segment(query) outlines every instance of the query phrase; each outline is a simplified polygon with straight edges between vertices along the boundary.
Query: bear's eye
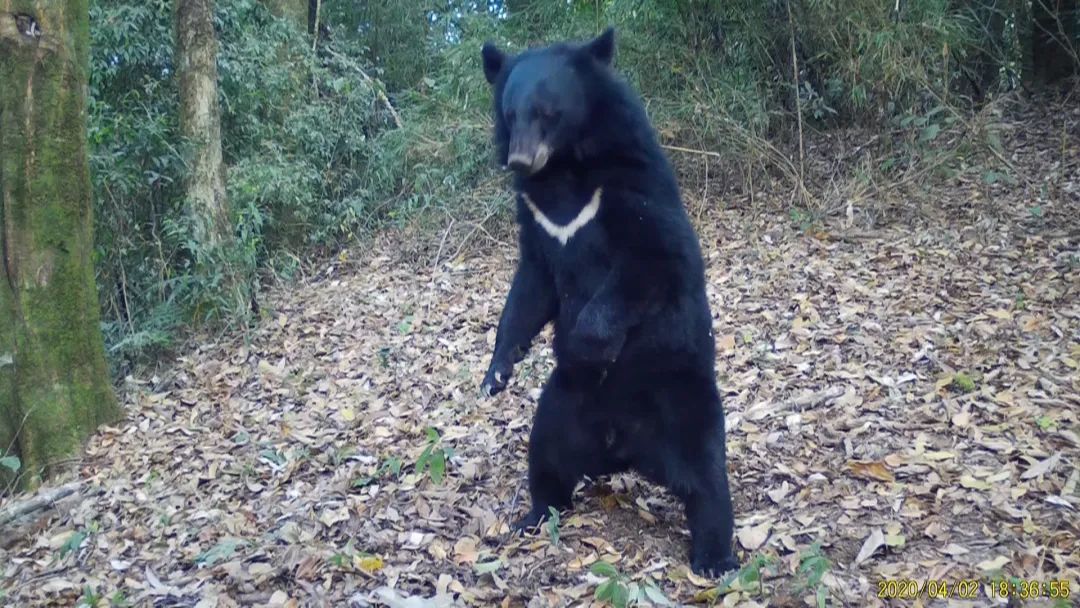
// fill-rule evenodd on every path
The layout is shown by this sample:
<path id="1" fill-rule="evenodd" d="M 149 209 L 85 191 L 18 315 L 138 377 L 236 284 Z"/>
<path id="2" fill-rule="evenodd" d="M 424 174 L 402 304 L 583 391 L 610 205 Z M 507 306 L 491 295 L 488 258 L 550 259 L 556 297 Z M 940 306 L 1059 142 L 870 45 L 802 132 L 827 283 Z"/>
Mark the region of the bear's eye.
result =
<path id="1" fill-rule="evenodd" d="M 553 120 L 559 118 L 559 112 L 555 108 L 549 107 L 539 107 L 539 113 L 542 118 L 546 120 Z"/>

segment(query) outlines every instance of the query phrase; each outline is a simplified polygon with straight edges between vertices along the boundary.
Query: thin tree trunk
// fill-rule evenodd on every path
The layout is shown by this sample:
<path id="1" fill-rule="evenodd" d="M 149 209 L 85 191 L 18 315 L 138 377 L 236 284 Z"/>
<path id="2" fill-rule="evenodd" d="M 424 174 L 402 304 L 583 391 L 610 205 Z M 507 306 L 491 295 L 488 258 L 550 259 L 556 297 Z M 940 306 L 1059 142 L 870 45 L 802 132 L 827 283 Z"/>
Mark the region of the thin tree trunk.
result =
<path id="1" fill-rule="evenodd" d="M 1033 69 L 1035 78 L 1042 83 L 1051 83 L 1075 73 L 1078 68 L 1077 23 L 1078 0 L 1032 0 L 1032 29 L 1031 36 Z"/>
<path id="2" fill-rule="evenodd" d="M 62 460 L 78 452 L 84 439 L 99 425 L 122 416 L 110 386 L 99 322 L 99 303 L 94 281 L 91 202 L 86 123 L 86 96 L 89 66 L 89 17 L 87 0 L 8 0 L 0 5 L 0 455 L 17 455 L 21 460 L 24 486 L 34 486 Z"/>
<path id="3" fill-rule="evenodd" d="M 175 0 L 176 60 L 180 99 L 180 131 L 191 146 L 188 162 L 187 202 L 194 232 L 194 239 L 203 252 L 213 254 L 231 245 L 231 230 L 225 186 L 225 173 L 222 155 L 220 110 L 218 94 L 217 53 L 218 45 L 213 25 L 212 0 Z"/>

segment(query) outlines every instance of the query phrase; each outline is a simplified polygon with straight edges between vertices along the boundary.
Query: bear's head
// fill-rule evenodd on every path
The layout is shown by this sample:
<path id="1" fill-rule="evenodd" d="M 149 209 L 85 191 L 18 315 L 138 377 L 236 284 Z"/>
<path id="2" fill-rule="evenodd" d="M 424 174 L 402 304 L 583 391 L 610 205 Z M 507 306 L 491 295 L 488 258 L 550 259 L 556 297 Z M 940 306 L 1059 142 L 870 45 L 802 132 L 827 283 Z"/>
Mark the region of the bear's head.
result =
<path id="1" fill-rule="evenodd" d="M 494 88 L 494 109 L 495 137 L 500 162 L 520 175 L 527 176 L 536 174 L 553 160 L 568 155 L 579 155 L 589 121 L 595 119 L 594 94 L 595 82 L 608 78 L 615 50 L 613 29 L 609 28 L 596 38 L 583 44 L 563 43 L 527 50 L 515 56 L 505 53 L 490 42 L 483 45 L 482 55 L 485 77 Z"/>

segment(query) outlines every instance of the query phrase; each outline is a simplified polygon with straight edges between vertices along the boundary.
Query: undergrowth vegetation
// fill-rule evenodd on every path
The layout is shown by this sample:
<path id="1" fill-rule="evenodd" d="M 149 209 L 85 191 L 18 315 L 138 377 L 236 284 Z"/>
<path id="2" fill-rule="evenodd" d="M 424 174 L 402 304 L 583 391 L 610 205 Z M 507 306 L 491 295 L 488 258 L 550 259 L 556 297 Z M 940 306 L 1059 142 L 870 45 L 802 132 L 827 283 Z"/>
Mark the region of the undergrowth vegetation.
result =
<path id="1" fill-rule="evenodd" d="M 981 101 L 1017 86 L 1026 71 L 1023 17 L 1031 2 L 828 0 L 713 2 L 709 0 L 449 0 L 410 3 L 322 1 L 317 39 L 255 0 L 217 0 L 215 9 L 220 48 L 218 65 L 228 192 L 239 244 L 225 264 L 255 285 L 270 276 L 291 276 L 311 254 L 329 253 L 386 226 L 471 227 L 454 233 L 465 240 L 510 206 L 489 149 L 489 95 L 479 64 L 479 43 L 490 38 L 511 49 L 561 38 L 584 38 L 611 24 L 619 28 L 618 67 L 642 93 L 661 136 L 683 173 L 684 187 L 694 193 L 708 171 L 731 173 L 742 190 L 769 181 L 799 194 L 785 213 L 817 218 L 835 211 L 805 155 L 806 140 L 841 129 L 872 131 L 874 156 L 846 173 L 848 200 L 866 195 L 872 184 L 921 176 L 927 166 L 948 167 L 962 146 L 994 148 L 993 131 L 975 119 Z M 98 281 L 104 311 L 106 338 L 114 363 L 124 366 L 169 346 L 179 325 L 193 319 L 230 323 L 249 320 L 258 303 L 231 301 L 218 292 L 221 278 L 195 268 L 198 252 L 183 212 L 184 145 L 178 135 L 176 83 L 173 78 L 171 4 L 167 0 L 91 2 L 92 45 L 90 129 L 94 183 Z M 994 180 L 1005 174 L 1001 167 L 980 169 Z M 957 128 L 969 132 L 963 137 L 943 137 Z"/>

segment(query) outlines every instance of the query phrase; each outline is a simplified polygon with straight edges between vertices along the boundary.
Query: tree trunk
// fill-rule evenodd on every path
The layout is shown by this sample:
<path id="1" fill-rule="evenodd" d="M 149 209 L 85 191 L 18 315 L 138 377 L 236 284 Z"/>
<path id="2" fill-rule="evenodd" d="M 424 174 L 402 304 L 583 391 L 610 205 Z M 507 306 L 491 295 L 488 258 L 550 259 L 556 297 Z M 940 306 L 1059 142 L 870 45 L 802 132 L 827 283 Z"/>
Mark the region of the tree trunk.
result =
<path id="1" fill-rule="evenodd" d="M 20 457 L 23 486 L 32 486 L 81 448 L 82 441 L 100 424 L 118 419 L 121 414 L 110 385 L 99 321 L 99 302 L 94 280 L 91 197 L 86 128 L 86 97 L 89 69 L 89 16 L 87 0 L 8 0 L 0 5 L 0 455 Z"/>
<path id="2" fill-rule="evenodd" d="M 1051 83 L 1076 73 L 1078 66 L 1078 52 L 1077 25 L 1078 0 L 1032 0 L 1032 28 L 1031 37 L 1033 70 L 1035 78 L 1042 83 Z"/>
<path id="3" fill-rule="evenodd" d="M 180 101 L 180 131 L 191 147 L 188 159 L 187 202 L 195 242 L 203 250 L 199 252 L 213 259 L 217 253 L 231 245 L 231 228 L 225 186 L 225 173 L 222 155 L 220 110 L 218 94 L 217 55 L 217 41 L 213 25 L 212 0 L 175 0 L 176 47 L 175 51 Z"/>

